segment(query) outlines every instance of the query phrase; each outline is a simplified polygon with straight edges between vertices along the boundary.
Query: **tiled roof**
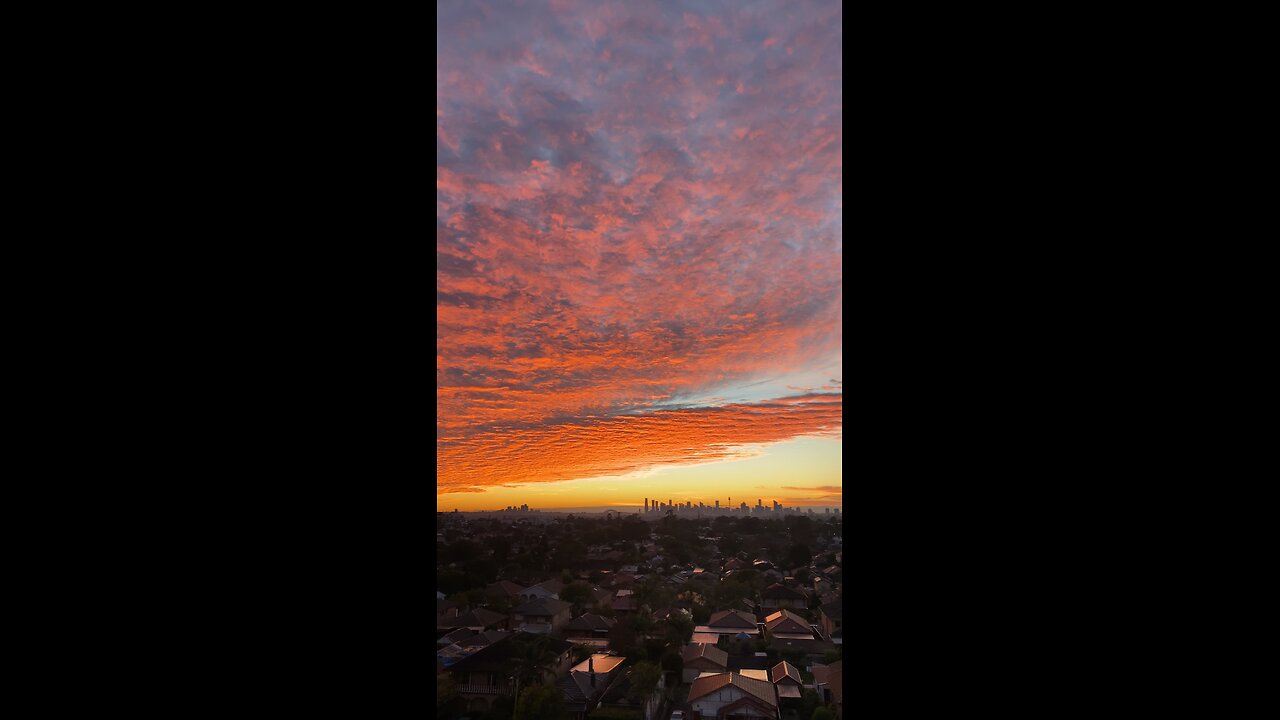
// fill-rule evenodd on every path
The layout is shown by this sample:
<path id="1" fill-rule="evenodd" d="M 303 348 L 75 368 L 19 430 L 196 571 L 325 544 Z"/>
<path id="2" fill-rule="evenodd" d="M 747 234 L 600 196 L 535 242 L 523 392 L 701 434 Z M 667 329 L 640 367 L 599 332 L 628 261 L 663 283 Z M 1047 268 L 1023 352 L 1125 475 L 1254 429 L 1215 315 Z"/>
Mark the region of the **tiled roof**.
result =
<path id="1" fill-rule="evenodd" d="M 775 683 L 788 678 L 792 680 L 797 684 L 804 684 L 798 668 L 786 661 L 782 661 L 771 669 L 770 674 L 773 682 Z"/>
<path id="2" fill-rule="evenodd" d="M 727 668 L 728 660 L 728 653 L 712 644 L 698 643 L 692 643 L 683 650 L 682 660 L 685 664 L 689 663 L 700 658 L 705 658 L 720 667 Z"/>
<path id="3" fill-rule="evenodd" d="M 708 626 L 756 629 L 756 624 L 755 617 L 748 613 L 737 610 L 726 610 L 712 614 L 708 622 Z"/>
<path id="4" fill-rule="evenodd" d="M 775 583 L 761 592 L 761 597 L 771 599 L 785 599 L 802 600 L 806 597 L 802 593 L 781 584 Z"/>
<path id="5" fill-rule="evenodd" d="M 488 626 L 502 621 L 507 616 L 484 608 L 475 608 L 451 621 L 455 624 L 461 626 Z"/>
<path id="6" fill-rule="evenodd" d="M 538 587 L 542 588 L 549 591 L 554 594 L 558 594 L 563 589 L 564 585 L 559 579 L 551 579 L 526 588 L 525 591 Z"/>
<path id="7" fill-rule="evenodd" d="M 510 597 L 518 596 L 523 588 L 522 586 L 507 580 L 502 580 L 488 586 L 485 590 L 485 594 L 493 596 L 502 595 Z"/>
<path id="8" fill-rule="evenodd" d="M 597 614 L 587 613 L 570 621 L 565 628 L 569 630 L 609 630 L 617 622 L 613 618 L 606 618 Z"/>
<path id="9" fill-rule="evenodd" d="M 523 615 L 555 615 L 567 610 L 571 607 L 569 603 L 552 598 L 538 598 L 522 604 L 512 612 Z"/>
<path id="10" fill-rule="evenodd" d="M 722 673 L 718 674 L 700 677 L 693 682 L 686 699 L 690 702 L 705 696 L 726 686 L 731 685 L 740 689 L 771 707 L 777 708 L 776 692 L 771 683 L 753 678 L 749 678 L 736 673 Z"/>
<path id="11" fill-rule="evenodd" d="M 765 622 L 766 627 L 771 631 L 784 625 L 788 620 L 798 625 L 801 631 L 809 631 L 809 622 L 801 616 L 787 609 L 783 609 L 766 617 Z"/>

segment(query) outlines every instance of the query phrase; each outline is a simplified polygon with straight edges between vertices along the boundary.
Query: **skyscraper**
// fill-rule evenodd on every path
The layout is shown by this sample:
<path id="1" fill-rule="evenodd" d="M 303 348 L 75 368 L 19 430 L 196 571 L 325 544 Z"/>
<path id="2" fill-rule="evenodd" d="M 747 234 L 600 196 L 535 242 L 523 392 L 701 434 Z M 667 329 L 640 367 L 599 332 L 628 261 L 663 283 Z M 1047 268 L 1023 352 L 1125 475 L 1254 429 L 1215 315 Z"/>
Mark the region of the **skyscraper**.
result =
<path id="1" fill-rule="evenodd" d="M 715 508 L 718 509 L 719 509 L 720 505 L 718 498 L 715 502 Z"/>
<path id="2" fill-rule="evenodd" d="M 649 499 L 646 497 L 644 501 L 645 505 L 645 512 L 648 512 L 649 508 Z"/>

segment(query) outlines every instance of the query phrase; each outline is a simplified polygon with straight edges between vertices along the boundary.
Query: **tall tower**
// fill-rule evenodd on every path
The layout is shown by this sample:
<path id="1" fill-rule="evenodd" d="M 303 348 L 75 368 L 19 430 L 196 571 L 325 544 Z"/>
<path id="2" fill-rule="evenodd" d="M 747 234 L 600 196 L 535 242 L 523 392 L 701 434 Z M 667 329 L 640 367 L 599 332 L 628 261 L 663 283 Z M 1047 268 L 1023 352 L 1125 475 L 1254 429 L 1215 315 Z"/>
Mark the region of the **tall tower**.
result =
<path id="1" fill-rule="evenodd" d="M 644 503 L 645 501 L 645 512 L 648 512 L 649 508 L 649 499 L 645 497 Z"/>
<path id="2" fill-rule="evenodd" d="M 718 509 L 719 509 L 720 504 L 718 498 L 715 502 L 715 508 Z"/>

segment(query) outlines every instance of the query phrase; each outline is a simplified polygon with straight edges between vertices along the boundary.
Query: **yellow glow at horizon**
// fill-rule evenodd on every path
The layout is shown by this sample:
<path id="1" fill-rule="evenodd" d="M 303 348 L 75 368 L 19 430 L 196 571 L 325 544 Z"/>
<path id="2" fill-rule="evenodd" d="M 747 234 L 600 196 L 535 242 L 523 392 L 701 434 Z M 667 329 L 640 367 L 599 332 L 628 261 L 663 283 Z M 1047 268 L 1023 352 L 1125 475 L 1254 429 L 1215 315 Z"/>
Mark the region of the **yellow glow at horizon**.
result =
<path id="1" fill-rule="evenodd" d="M 730 497 L 735 508 L 743 501 L 753 507 L 759 498 L 767 506 L 775 500 L 787 506 L 807 506 L 842 505 L 842 439 L 802 438 L 781 443 L 753 447 L 750 458 L 697 465 L 670 466 L 643 471 L 629 475 L 533 484 L 513 488 L 493 487 L 482 493 L 451 493 L 437 496 L 437 511 L 495 510 L 527 503 L 531 509 L 552 510 L 558 508 L 610 506 L 640 510 L 646 497 L 652 500 L 713 504 L 718 499 L 725 508 Z M 833 492 L 816 488 L 837 488 Z"/>

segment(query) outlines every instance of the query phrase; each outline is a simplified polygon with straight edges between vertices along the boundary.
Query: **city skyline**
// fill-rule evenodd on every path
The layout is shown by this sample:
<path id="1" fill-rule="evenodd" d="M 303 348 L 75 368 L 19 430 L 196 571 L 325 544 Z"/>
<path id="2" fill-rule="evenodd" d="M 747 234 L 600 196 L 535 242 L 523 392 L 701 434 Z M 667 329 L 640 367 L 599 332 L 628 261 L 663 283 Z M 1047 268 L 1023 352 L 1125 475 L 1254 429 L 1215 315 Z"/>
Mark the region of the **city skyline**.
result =
<path id="1" fill-rule="evenodd" d="M 532 0 L 522 3 L 470 1 L 437 3 L 437 146 L 436 254 L 437 505 L 442 508 L 630 506 L 618 499 L 650 493 L 678 498 L 690 487 L 711 498 L 769 496 L 787 506 L 838 506 L 842 500 L 842 20 L 840 3 L 812 1 L 750 3 L 641 0 L 626 3 Z"/>

